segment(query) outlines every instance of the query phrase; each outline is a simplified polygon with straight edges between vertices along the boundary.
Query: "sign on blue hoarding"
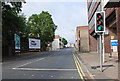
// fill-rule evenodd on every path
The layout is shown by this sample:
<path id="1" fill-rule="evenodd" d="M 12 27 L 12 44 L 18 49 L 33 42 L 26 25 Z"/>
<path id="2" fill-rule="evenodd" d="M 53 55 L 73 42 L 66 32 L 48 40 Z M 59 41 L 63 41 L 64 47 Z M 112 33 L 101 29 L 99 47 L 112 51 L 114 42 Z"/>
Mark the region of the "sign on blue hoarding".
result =
<path id="1" fill-rule="evenodd" d="M 111 46 L 118 46 L 118 40 L 111 40 Z"/>

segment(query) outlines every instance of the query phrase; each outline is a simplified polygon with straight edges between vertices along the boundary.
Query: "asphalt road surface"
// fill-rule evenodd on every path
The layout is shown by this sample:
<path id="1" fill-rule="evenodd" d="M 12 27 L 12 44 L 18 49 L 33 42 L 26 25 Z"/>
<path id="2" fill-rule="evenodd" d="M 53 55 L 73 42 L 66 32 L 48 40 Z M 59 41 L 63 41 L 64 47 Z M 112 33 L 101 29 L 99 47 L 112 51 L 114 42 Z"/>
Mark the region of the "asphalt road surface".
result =
<path id="1" fill-rule="evenodd" d="M 36 55 L 33 56 L 20 59 L 12 60 L 13 61 L 4 62 L 2 66 L 2 78 L 5 79 L 81 79 L 77 70 L 73 57 L 73 52 L 72 54 L 73 48 L 66 48 L 68 49 L 63 49 L 56 51 L 50 52 L 46 54 L 42 54 Z"/>

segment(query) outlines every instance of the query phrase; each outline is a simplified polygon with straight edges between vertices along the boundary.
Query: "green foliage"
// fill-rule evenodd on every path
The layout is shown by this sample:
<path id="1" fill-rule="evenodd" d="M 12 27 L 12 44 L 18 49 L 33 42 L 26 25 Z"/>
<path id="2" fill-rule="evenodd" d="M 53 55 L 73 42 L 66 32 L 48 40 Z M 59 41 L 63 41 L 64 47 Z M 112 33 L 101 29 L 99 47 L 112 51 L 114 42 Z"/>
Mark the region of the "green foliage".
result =
<path id="1" fill-rule="evenodd" d="M 25 19 L 24 15 L 17 15 L 20 13 L 22 6 L 22 2 L 2 2 L 2 36 L 3 46 L 10 46 L 12 40 L 14 40 L 14 34 L 17 33 L 19 34 L 24 31 L 24 30 L 26 26 L 26 17 Z"/>
<path id="2" fill-rule="evenodd" d="M 67 41 L 64 37 L 62 40 L 64 45 L 67 45 L 68 42 Z"/>
<path id="3" fill-rule="evenodd" d="M 21 11 L 23 10 L 21 10 L 22 6 L 22 2 L 2 2 L 2 11 L 10 12 L 14 14 L 16 14 L 20 12 Z"/>
<path id="4" fill-rule="evenodd" d="M 47 42 L 52 42 L 54 38 L 55 31 L 57 28 L 57 27 L 54 23 L 52 19 L 50 14 L 47 12 L 42 11 L 42 13 L 41 13 L 37 15 L 38 14 L 33 14 L 33 15 L 29 17 L 27 24 L 28 24 L 28 28 L 30 32 L 29 31 L 30 35 L 29 33 L 30 36 L 28 37 L 38 38 L 46 45 L 49 43 Z"/>

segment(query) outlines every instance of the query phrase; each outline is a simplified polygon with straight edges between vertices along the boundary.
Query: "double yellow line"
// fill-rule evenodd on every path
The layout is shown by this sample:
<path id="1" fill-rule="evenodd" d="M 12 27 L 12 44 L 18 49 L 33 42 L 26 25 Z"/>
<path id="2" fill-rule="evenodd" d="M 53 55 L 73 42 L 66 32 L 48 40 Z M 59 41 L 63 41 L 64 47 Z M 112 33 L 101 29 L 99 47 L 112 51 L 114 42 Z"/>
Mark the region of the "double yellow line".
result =
<path id="1" fill-rule="evenodd" d="M 85 81 L 84 77 L 85 75 L 82 70 L 80 65 L 78 61 L 80 59 L 76 56 L 75 55 L 74 53 L 73 56 L 77 69 L 80 76 L 82 80 L 83 81 Z"/>

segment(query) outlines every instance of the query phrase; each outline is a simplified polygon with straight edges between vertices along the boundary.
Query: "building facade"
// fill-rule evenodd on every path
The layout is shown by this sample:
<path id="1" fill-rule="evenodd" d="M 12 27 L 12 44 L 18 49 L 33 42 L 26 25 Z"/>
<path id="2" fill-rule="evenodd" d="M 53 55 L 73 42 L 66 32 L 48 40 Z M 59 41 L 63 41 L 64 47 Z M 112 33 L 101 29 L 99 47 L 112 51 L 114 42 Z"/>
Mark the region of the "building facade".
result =
<path id="1" fill-rule="evenodd" d="M 103 5 L 100 1 L 102 0 L 89 0 L 87 1 L 88 9 L 88 16 L 89 32 L 89 37 L 90 43 L 89 41 L 90 47 L 90 51 L 93 52 L 98 52 L 99 54 L 100 45 L 99 34 L 98 36 L 95 32 L 95 12 L 102 11 L 102 5 L 103 7 L 104 12 L 105 10 L 105 14 L 106 28 L 105 32 L 102 37 L 102 38 L 104 43 L 102 47 L 103 47 L 105 53 L 108 53 L 116 56 L 117 54 L 118 56 L 118 50 L 120 50 L 119 47 L 118 49 L 119 43 L 116 47 L 111 45 L 112 43 L 110 42 L 114 41 L 118 41 L 118 37 L 119 37 L 118 35 L 120 34 L 119 30 L 120 24 L 119 25 L 120 19 L 119 20 L 120 12 L 120 7 L 109 8 L 105 8 L 106 4 L 107 6 L 107 1 L 104 5 L 104 2 Z"/>
<path id="2" fill-rule="evenodd" d="M 74 43 L 70 43 L 69 46 L 70 47 L 74 47 L 76 45 Z"/>
<path id="3" fill-rule="evenodd" d="M 100 0 L 96 1 L 98 0 L 88 0 L 88 4 L 87 2 L 88 6 L 88 17 L 89 31 L 89 37 L 90 51 L 93 52 L 99 52 L 99 37 L 95 32 L 95 12 L 103 10 L 101 9 L 101 5 Z"/>
<path id="4" fill-rule="evenodd" d="M 88 26 L 78 26 L 76 29 L 76 37 L 75 35 L 76 44 L 75 42 L 76 49 L 82 52 L 88 52 L 89 50 L 89 30 Z"/>
<path id="5" fill-rule="evenodd" d="M 113 2 L 107 1 L 104 5 L 104 9 L 106 13 L 105 12 L 106 16 L 106 19 L 105 17 L 106 21 L 106 30 L 108 31 L 108 35 L 105 35 L 105 52 L 107 52 L 114 56 L 116 56 L 120 55 L 120 1 L 119 3 L 120 0 L 117 1 L 119 2 Z M 117 46 L 113 46 L 111 45 L 111 41 L 117 41 L 118 43 L 118 45 Z"/>
<path id="6" fill-rule="evenodd" d="M 62 48 L 63 48 L 62 37 L 58 36 L 60 35 L 55 35 L 55 38 L 53 42 L 52 43 L 52 50 L 58 50 Z"/>

